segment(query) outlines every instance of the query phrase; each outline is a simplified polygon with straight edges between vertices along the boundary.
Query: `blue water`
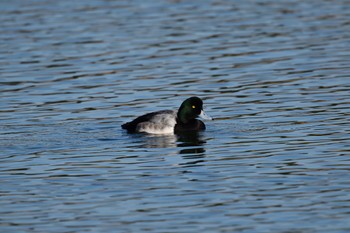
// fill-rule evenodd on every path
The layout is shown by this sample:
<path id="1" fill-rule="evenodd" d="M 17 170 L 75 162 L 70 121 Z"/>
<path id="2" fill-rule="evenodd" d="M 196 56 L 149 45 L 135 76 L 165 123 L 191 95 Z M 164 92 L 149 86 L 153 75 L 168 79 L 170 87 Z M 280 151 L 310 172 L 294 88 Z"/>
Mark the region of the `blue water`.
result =
<path id="1" fill-rule="evenodd" d="M 350 232 L 350 121 L 350 33 L 350 2 L 343 0 L 275 1 L 82 1 L 14 0 L 0 2 L 0 191 L 0 232 L 299 232 Z M 120 128 L 121 124 L 147 112 L 165 109 L 177 109 L 183 100 L 194 95 L 203 98 L 205 111 L 216 120 L 206 121 L 207 131 L 188 136 L 128 134 Z"/>

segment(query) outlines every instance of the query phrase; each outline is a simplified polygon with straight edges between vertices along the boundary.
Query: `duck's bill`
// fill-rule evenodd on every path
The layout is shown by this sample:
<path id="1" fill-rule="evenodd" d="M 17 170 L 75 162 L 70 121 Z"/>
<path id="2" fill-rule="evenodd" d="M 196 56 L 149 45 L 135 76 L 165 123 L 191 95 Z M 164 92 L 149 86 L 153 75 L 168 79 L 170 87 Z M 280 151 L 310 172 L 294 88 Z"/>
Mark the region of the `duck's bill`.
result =
<path id="1" fill-rule="evenodd" d="M 202 109 L 201 112 L 198 116 L 203 119 L 206 120 L 213 120 L 213 118 L 209 116 L 208 116 Z"/>

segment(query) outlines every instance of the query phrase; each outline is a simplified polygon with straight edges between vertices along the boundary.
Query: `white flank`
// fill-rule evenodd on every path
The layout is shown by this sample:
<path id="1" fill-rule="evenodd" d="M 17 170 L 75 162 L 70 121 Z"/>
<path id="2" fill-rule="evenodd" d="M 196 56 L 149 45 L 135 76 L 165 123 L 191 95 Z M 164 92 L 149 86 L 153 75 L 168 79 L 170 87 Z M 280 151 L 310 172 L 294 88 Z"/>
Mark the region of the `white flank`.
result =
<path id="1" fill-rule="evenodd" d="M 170 113 L 163 113 L 155 115 L 152 119 L 146 122 L 139 123 L 137 127 L 137 131 L 139 132 L 143 132 L 151 134 L 174 134 L 174 128 L 176 124 L 176 115 L 177 113 L 178 112 L 174 111 Z"/>

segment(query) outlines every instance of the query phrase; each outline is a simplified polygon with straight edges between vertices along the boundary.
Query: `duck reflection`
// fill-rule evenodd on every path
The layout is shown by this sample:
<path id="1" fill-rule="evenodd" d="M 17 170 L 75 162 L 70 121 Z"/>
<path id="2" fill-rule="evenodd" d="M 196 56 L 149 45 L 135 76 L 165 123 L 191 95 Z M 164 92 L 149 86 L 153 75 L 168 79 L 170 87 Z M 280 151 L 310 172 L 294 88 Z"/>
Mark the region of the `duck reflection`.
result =
<path id="1" fill-rule="evenodd" d="M 205 152 L 203 145 L 204 144 L 206 143 L 201 134 L 197 132 L 190 132 L 192 133 L 181 134 L 177 135 L 177 142 L 178 142 L 177 146 L 180 147 L 184 147 L 184 149 L 180 150 L 179 154 L 200 154 Z"/>
<path id="2" fill-rule="evenodd" d="M 191 133 L 171 135 L 147 135 L 146 137 L 142 136 L 137 137 L 137 139 L 139 139 L 143 138 L 144 140 L 143 147 L 150 148 L 163 148 L 178 147 L 182 147 L 185 149 L 180 150 L 179 154 L 195 154 L 204 153 L 205 151 L 202 145 L 206 143 L 201 134 L 197 132 L 191 132 Z"/>
<path id="3" fill-rule="evenodd" d="M 179 164 L 185 166 L 193 166 L 196 164 L 198 167 L 198 163 L 204 162 L 205 153 L 205 149 L 204 145 L 206 141 L 203 135 L 203 132 L 187 132 L 182 134 L 164 135 L 149 135 L 139 134 L 133 135 L 134 142 L 136 147 L 140 147 L 149 148 L 173 148 L 177 147 L 180 149 L 178 152 L 186 162 Z"/>
<path id="4" fill-rule="evenodd" d="M 177 142 L 177 138 L 176 135 L 147 135 L 145 138 L 145 142 L 143 146 L 147 148 L 167 148 L 176 147 Z"/>
<path id="5" fill-rule="evenodd" d="M 183 163 L 179 164 L 181 165 L 190 166 L 198 166 L 198 164 L 204 162 L 205 152 L 204 145 L 206 142 L 201 133 L 197 132 L 190 132 L 192 133 L 180 134 L 182 135 L 177 135 L 177 146 L 184 148 L 179 151 L 179 152 L 183 157 L 185 159 L 190 161 Z"/>

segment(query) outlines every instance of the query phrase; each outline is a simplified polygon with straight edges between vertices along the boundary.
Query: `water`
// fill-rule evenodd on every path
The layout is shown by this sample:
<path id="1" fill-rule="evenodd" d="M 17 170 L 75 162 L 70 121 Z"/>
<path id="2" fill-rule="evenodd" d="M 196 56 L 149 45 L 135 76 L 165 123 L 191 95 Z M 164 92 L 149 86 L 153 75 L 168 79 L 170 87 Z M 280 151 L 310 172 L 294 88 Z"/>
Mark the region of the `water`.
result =
<path id="1" fill-rule="evenodd" d="M 304 232 L 350 232 L 350 152 L 349 148 L 350 84 L 350 3 L 344 0 L 276 1 L 203 1 L 199 2 L 179 1 L 18 1 L 0 2 L 0 73 L 1 77 L 0 130 L 1 163 L 0 168 L 0 232 Z M 205 111 L 217 120 L 206 122 L 207 130 L 197 135 L 178 136 L 131 135 L 121 130 L 120 125 L 143 113 L 164 109 L 176 109 L 185 98 L 195 95 L 204 99 Z"/>

